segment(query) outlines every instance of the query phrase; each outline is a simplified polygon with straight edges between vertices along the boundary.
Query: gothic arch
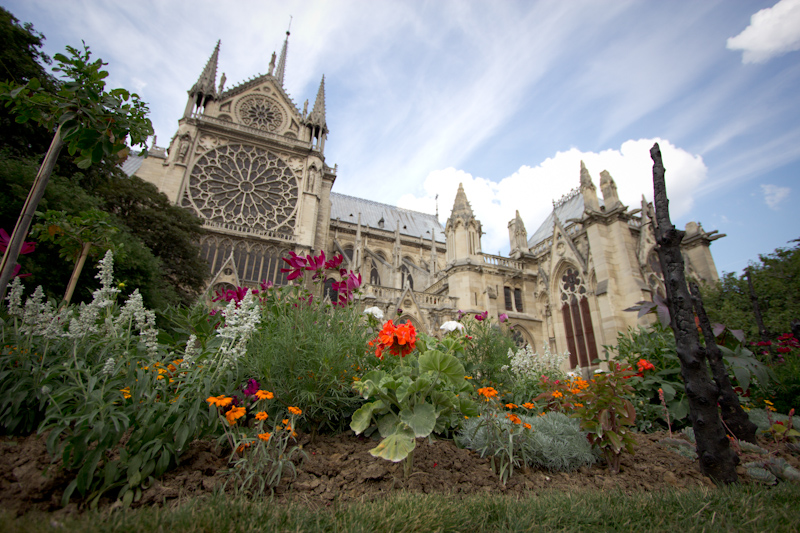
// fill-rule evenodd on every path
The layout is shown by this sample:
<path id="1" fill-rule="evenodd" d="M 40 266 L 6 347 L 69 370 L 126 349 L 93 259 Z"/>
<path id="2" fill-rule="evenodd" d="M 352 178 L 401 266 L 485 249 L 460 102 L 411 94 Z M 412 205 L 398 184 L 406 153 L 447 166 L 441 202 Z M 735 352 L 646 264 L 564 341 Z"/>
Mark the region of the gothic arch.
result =
<path id="1" fill-rule="evenodd" d="M 530 346 L 535 350 L 536 349 L 535 340 L 532 334 L 523 326 L 519 324 L 513 324 L 513 329 L 511 333 L 518 347 L 522 347 L 526 345 L 526 344 Z"/>
<path id="2" fill-rule="evenodd" d="M 568 262 L 564 262 L 557 271 L 559 275 L 553 277 L 554 289 L 553 295 L 556 302 L 556 308 L 560 311 L 561 321 L 570 355 L 570 367 L 589 367 L 594 359 L 598 357 L 596 338 L 594 331 L 589 300 L 590 290 L 586 277 L 578 267 Z"/>

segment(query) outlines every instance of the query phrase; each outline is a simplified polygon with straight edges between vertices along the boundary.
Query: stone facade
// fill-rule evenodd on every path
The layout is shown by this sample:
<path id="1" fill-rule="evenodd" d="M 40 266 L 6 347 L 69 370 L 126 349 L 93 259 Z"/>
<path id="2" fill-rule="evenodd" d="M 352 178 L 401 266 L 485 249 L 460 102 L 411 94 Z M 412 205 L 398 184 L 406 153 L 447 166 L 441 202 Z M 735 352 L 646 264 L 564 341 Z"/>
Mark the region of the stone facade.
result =
<path id="1" fill-rule="evenodd" d="M 415 323 L 416 327 L 434 334 L 460 311 L 471 313 L 507 314 L 521 340 L 538 347 L 547 342 L 553 350 L 570 352 L 570 367 L 589 368 L 604 345 L 614 343 L 618 332 L 637 324 L 637 314 L 622 311 L 664 288 L 655 251 L 650 204 L 644 201 L 637 210 L 621 204 L 613 178 L 605 171 L 600 174 L 601 199 L 586 168 L 581 164 L 576 189 L 554 203 L 549 217 L 529 236 L 518 212 L 509 222 L 510 257 L 485 254 L 481 248 L 481 227 L 461 186 L 446 224 L 443 228 L 438 217 L 332 192 L 337 169 L 326 164 L 324 150 L 328 131 L 325 112 L 325 81 L 323 76 L 311 112 L 306 101 L 301 112 L 283 88 L 289 33 L 279 56 L 273 55 L 268 72 L 225 90 L 225 77 L 216 85 L 219 42 L 189 95 L 186 108 L 168 148 L 151 147 L 148 158 L 128 160 L 125 170 L 157 185 L 172 201 L 201 216 L 209 233 L 202 238 L 202 253 L 209 263 L 209 291 L 232 285 L 256 287 L 261 280 L 286 284 L 281 258 L 290 252 L 344 254 L 346 267 L 363 274 L 362 306 L 382 308 L 387 318 Z M 714 282 L 718 276 L 708 245 L 720 236 L 690 222 L 684 242 L 686 263 L 691 276 Z"/>

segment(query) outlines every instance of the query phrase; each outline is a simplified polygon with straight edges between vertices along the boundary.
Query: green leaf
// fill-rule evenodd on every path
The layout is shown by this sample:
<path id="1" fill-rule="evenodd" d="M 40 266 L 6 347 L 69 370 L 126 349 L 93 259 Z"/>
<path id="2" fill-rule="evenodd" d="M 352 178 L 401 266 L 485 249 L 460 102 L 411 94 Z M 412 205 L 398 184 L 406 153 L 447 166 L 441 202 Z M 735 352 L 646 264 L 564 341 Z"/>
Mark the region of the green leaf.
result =
<path id="1" fill-rule="evenodd" d="M 452 384 L 457 386 L 464 382 L 464 377 L 466 373 L 464 367 L 458 359 L 452 355 L 436 350 L 429 350 L 420 355 L 419 360 L 419 364 L 420 372 L 430 371 L 439 373 L 448 379 Z"/>
<path id="2" fill-rule="evenodd" d="M 377 424 L 379 433 L 383 439 L 396 432 L 399 419 L 397 415 L 393 412 L 389 412 L 379 418 Z"/>
<path id="3" fill-rule="evenodd" d="M 385 406 L 382 400 L 377 400 L 377 401 L 366 404 L 361 407 L 352 415 L 350 427 L 356 435 L 360 434 L 370 426 L 372 420 L 372 416 L 375 410 L 381 409 Z"/>
<path id="4" fill-rule="evenodd" d="M 410 428 L 405 427 L 398 428 L 397 432 L 384 439 L 380 444 L 370 451 L 370 454 L 375 457 L 379 457 L 394 462 L 398 462 L 404 460 L 415 447 L 415 439 L 413 431 Z"/>
<path id="5" fill-rule="evenodd" d="M 400 412 L 400 419 L 412 429 L 416 437 L 427 437 L 433 430 L 436 423 L 436 414 L 433 405 L 426 403 L 422 403 L 414 406 L 413 411 L 406 409 Z"/>

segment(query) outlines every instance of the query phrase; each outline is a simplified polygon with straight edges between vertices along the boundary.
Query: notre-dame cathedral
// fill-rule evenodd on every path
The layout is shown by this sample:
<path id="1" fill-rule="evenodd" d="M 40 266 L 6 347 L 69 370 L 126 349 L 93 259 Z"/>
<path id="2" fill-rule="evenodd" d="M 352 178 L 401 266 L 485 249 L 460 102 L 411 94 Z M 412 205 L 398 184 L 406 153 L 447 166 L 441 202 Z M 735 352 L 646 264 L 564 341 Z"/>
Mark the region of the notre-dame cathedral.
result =
<path id="1" fill-rule="evenodd" d="M 226 89 L 224 73 L 217 85 L 219 42 L 189 94 L 187 105 L 167 149 L 156 146 L 154 138 L 147 158 L 130 157 L 122 169 L 154 184 L 174 202 L 202 217 L 207 234 L 201 240 L 202 255 L 209 263 L 209 291 L 232 285 L 256 287 L 261 279 L 286 284 L 282 258 L 289 252 L 343 254 L 347 268 L 363 274 L 361 306 L 382 308 L 386 317 L 409 321 L 421 330 L 436 334 L 441 324 L 459 313 L 506 314 L 521 340 L 537 348 L 547 342 L 553 350 L 570 352 L 570 367 L 589 368 L 604 344 L 614 344 L 617 333 L 637 324 L 637 314 L 622 311 L 664 289 L 651 220 L 652 207 L 643 200 L 640 208 L 631 210 L 620 202 L 613 178 L 605 171 L 600 174 L 600 196 L 585 166 L 576 169 L 575 190 L 553 203 L 551 214 L 529 235 L 518 212 L 508 223 L 510 246 L 509 258 L 481 252 L 481 222 L 476 218 L 461 186 L 444 228 L 436 216 L 332 192 L 338 169 L 326 164 L 324 148 L 329 131 L 326 121 L 324 76 L 310 111 L 307 100 L 301 111 L 284 90 L 288 33 L 279 57 L 274 53 L 267 73 Z M 688 274 L 700 280 L 715 281 L 718 276 L 708 245 L 720 236 L 690 222 L 683 243 Z"/>

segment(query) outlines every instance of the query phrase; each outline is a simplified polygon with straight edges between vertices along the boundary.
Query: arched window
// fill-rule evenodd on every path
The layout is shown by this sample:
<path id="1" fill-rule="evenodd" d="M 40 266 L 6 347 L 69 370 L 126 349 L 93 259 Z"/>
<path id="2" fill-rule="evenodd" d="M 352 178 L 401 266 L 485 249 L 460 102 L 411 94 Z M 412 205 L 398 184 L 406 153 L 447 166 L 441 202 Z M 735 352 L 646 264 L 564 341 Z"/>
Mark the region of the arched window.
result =
<path id="1" fill-rule="evenodd" d="M 378 271 L 374 264 L 373 264 L 371 269 L 370 271 L 369 284 L 379 286 L 380 284 L 380 276 Z"/>
<path id="2" fill-rule="evenodd" d="M 336 280 L 329 278 L 325 280 L 324 286 L 323 299 L 330 298 L 330 301 L 335 303 L 338 299 L 338 292 L 332 288 Z"/>
<path id="3" fill-rule="evenodd" d="M 409 287 L 412 291 L 414 287 L 413 279 L 407 266 L 403 265 L 401 268 L 401 288 L 405 288 L 407 282 Z"/>
<path id="4" fill-rule="evenodd" d="M 562 308 L 562 313 L 570 358 L 570 364 L 573 369 L 578 366 L 587 367 L 598 357 L 585 283 L 575 268 L 567 268 L 560 279 L 560 289 Z"/>

